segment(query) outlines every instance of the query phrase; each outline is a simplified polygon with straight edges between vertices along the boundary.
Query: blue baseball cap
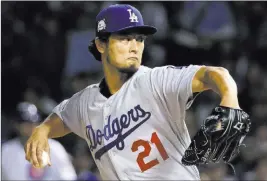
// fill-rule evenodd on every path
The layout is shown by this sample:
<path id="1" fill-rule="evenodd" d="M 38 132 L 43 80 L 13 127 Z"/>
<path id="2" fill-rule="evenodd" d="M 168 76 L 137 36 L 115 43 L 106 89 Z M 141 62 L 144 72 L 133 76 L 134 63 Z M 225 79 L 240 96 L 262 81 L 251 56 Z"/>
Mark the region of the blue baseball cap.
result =
<path id="1" fill-rule="evenodd" d="M 130 5 L 126 4 L 116 4 L 108 7 L 104 9 L 97 15 L 96 20 L 96 36 L 99 37 L 107 33 L 117 33 L 131 31 L 141 33 L 147 35 L 151 35 L 157 32 L 157 30 L 155 27 L 147 25 L 144 24 L 142 16 L 140 12 L 134 7 Z"/>

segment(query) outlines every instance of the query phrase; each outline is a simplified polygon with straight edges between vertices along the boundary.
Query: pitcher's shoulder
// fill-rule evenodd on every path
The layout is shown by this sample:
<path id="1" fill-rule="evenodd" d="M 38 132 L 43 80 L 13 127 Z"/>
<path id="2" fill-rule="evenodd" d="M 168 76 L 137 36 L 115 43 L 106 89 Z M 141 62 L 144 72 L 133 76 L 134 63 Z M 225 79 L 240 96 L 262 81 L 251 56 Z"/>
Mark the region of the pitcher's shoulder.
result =
<path id="1" fill-rule="evenodd" d="M 95 84 L 88 85 L 88 86 L 78 92 L 73 95 L 74 96 L 76 96 L 80 97 L 85 95 L 89 95 L 90 93 L 90 95 L 95 94 L 99 92 L 99 83 L 95 83 Z"/>
<path id="2" fill-rule="evenodd" d="M 94 84 L 88 85 L 85 89 L 84 87 L 84 92 L 88 92 L 97 91 L 99 90 L 100 83 L 96 83 Z"/>
<path id="3" fill-rule="evenodd" d="M 187 66 L 175 66 L 169 65 L 165 65 L 163 66 L 158 66 L 150 68 L 151 67 L 141 66 L 140 69 L 140 74 L 149 73 L 160 71 L 165 70 L 169 68 L 172 68 L 181 69 Z"/>
<path id="4" fill-rule="evenodd" d="M 179 66 L 169 65 L 165 65 L 163 66 L 159 66 L 151 68 L 143 66 L 142 65 L 143 69 L 142 73 L 140 70 L 140 75 L 138 76 L 149 76 L 153 78 L 161 77 L 170 73 L 174 72 L 176 73 L 180 73 L 186 71 L 190 71 L 202 66 L 197 65 Z"/>
<path id="5" fill-rule="evenodd" d="M 169 66 L 159 66 L 151 68 L 150 67 L 142 66 L 141 65 L 139 72 L 138 70 L 138 75 L 137 77 L 138 79 L 150 76 L 167 68 Z"/>
<path id="6" fill-rule="evenodd" d="M 143 76 L 146 76 L 150 74 L 151 72 L 152 71 L 156 68 L 152 68 L 145 66 L 141 66 L 137 72 L 136 74 L 138 75 L 135 77 L 139 78 Z"/>
<path id="7" fill-rule="evenodd" d="M 164 67 L 154 67 L 152 68 L 144 66 L 141 66 L 139 71 L 138 69 L 138 71 L 136 76 L 134 76 L 133 81 L 136 84 L 134 85 L 139 85 L 143 87 L 145 85 L 147 86 L 156 79 L 157 79 L 157 75 L 159 71 L 160 72 L 163 68 Z"/>

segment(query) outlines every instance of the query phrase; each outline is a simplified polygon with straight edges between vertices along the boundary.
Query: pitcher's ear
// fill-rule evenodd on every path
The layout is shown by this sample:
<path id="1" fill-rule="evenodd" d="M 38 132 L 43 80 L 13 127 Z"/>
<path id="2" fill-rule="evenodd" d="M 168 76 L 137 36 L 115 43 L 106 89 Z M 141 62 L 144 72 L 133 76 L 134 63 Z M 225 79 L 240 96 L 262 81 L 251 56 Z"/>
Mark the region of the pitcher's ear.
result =
<path id="1" fill-rule="evenodd" d="M 101 41 L 99 38 L 95 38 L 95 44 L 97 48 L 97 49 L 100 53 L 104 53 L 106 46 L 106 42 L 105 41 Z"/>

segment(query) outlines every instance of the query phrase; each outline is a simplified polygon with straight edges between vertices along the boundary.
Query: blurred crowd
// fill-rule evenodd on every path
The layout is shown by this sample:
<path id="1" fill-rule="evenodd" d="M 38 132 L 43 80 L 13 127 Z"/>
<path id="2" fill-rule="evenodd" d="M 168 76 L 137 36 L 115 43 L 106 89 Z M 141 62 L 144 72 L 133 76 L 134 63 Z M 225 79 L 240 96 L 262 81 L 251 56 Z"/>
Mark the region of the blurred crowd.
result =
<path id="1" fill-rule="evenodd" d="M 159 2 L 123 1 L 138 8 L 143 13 L 144 21 L 157 27 L 158 31 L 155 36 L 147 38 L 143 60 L 143 64 L 152 67 L 171 64 L 177 66 L 193 64 L 219 66 L 227 68 L 238 84 L 240 106 L 251 115 L 252 125 L 252 131 L 244 142 L 246 146 L 241 148 L 241 154 L 232 161 L 234 168 L 225 164 L 212 164 L 200 167 L 201 177 L 206 180 L 267 180 L 267 72 L 267 2 L 203 2 L 194 1 L 190 2 Z M 69 58 L 70 32 L 94 32 L 95 24 L 95 17 L 100 10 L 110 4 L 121 3 L 108 1 L 103 2 L 69 1 L 31 1 L 26 2 L 4 1 L 1 3 L 2 51 L 2 105 L 1 109 L 2 137 L 2 143 L 19 136 L 12 121 L 18 103 L 25 101 L 35 104 L 45 118 L 58 103 L 90 84 L 98 82 L 103 76 L 101 68 L 93 63 L 88 65 L 88 70 L 77 71 L 71 74 L 66 71 L 66 67 L 71 66 L 70 61 L 76 61 L 76 57 Z M 91 172 L 98 176 L 98 172 L 85 142 L 72 133 L 62 138 L 56 139 L 62 144 L 69 154 L 77 174 L 82 178 L 88 180 L 87 172 Z M 219 96 L 208 90 L 197 97 L 193 106 L 188 112 L 186 119 L 191 136 L 195 133 L 202 121 L 219 102 Z M 84 57 L 92 58 L 89 52 Z M 85 67 L 82 63 L 76 66 Z M 89 43 L 90 39 L 84 39 Z M 81 58 L 77 53 L 77 59 Z"/>

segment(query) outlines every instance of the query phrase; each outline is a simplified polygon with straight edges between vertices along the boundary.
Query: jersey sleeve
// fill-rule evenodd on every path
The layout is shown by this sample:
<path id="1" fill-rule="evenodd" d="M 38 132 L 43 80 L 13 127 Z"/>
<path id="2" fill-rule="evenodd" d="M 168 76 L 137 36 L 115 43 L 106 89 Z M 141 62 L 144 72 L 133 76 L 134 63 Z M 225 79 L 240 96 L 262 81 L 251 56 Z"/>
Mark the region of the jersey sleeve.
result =
<path id="1" fill-rule="evenodd" d="M 191 65 L 189 66 L 180 67 L 170 66 L 166 66 L 162 67 L 154 68 L 151 73 L 151 80 L 152 91 L 155 96 L 163 102 L 165 102 L 166 106 L 170 108 L 170 107 L 174 108 L 174 113 L 178 108 L 182 111 L 184 111 L 190 107 L 193 101 L 192 85 L 192 81 L 196 72 L 203 66 L 195 65 Z"/>
<path id="2" fill-rule="evenodd" d="M 80 118 L 80 97 L 82 93 L 83 92 L 79 92 L 75 94 L 70 98 L 63 101 L 54 108 L 52 112 L 58 115 L 67 127 L 74 133 L 82 138 L 84 138 L 83 130 L 82 121 Z"/>

